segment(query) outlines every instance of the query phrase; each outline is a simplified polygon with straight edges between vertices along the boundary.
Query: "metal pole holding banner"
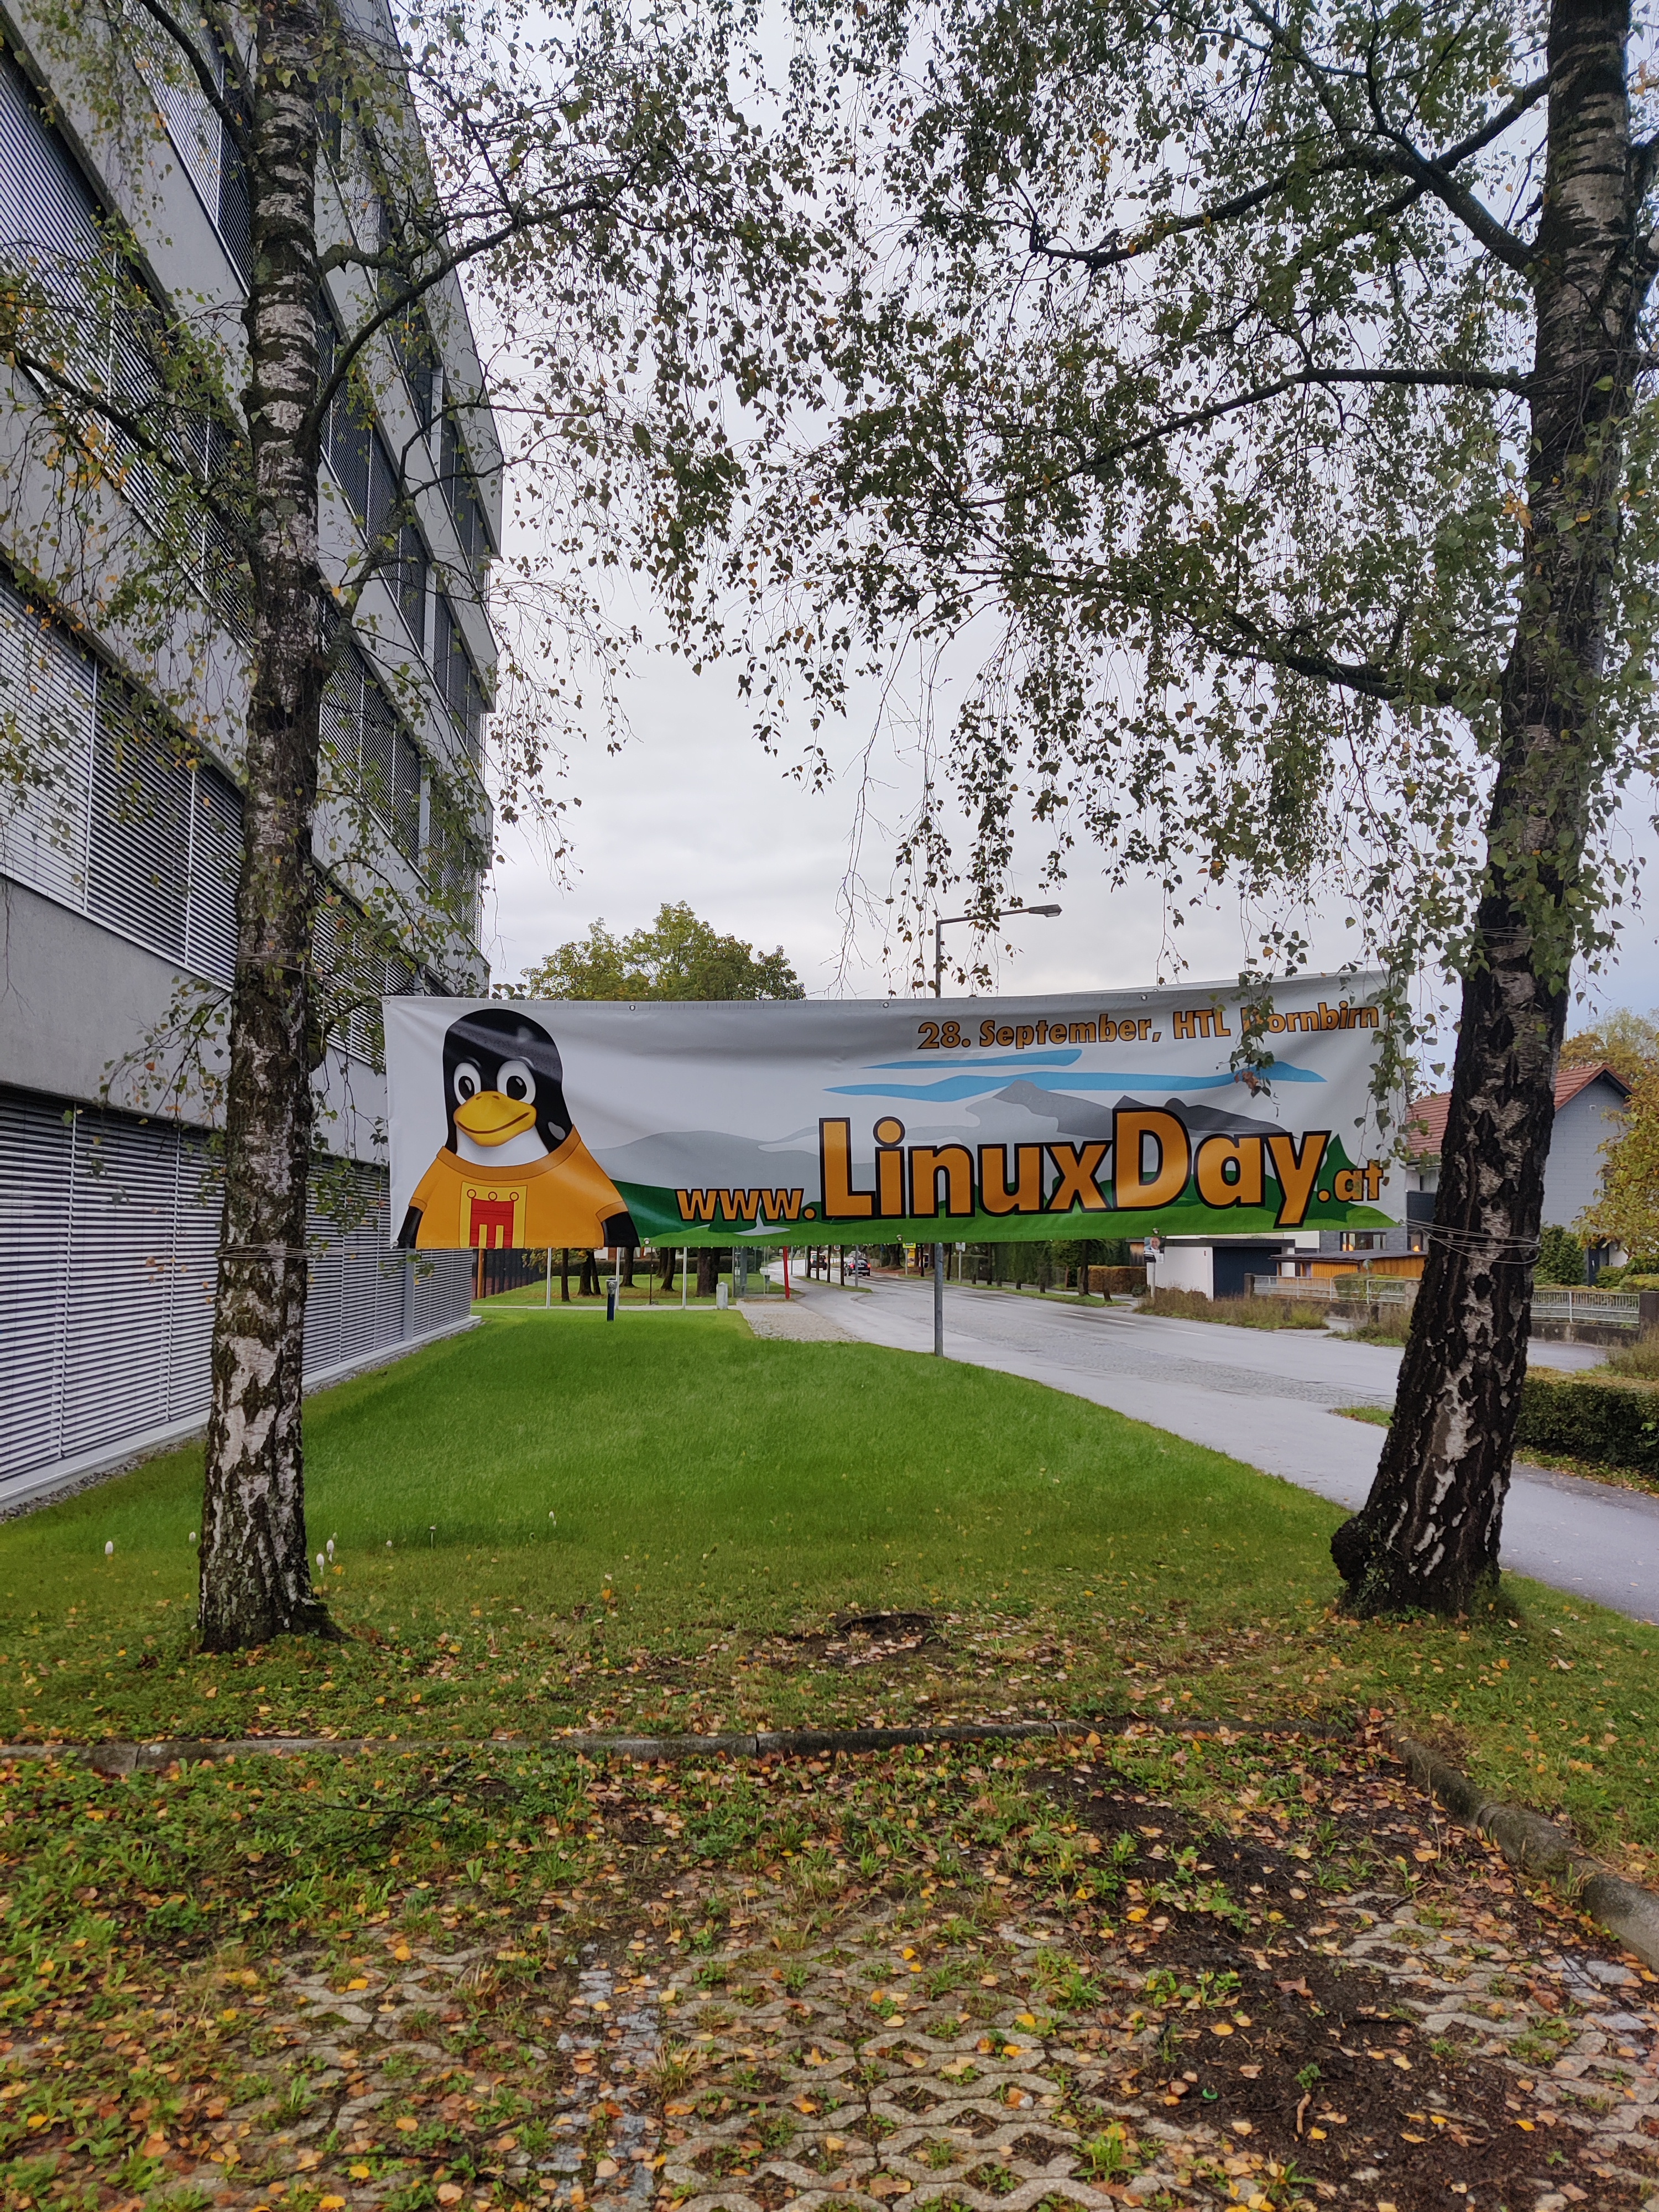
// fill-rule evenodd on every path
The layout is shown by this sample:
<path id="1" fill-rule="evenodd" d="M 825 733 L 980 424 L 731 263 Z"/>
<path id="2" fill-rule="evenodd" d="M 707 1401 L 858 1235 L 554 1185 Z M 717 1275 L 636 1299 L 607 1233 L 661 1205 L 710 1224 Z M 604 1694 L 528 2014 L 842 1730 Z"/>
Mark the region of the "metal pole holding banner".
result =
<path id="1" fill-rule="evenodd" d="M 546 1283 L 544 1304 L 547 1307 L 550 1308 L 551 1297 L 551 1284 L 553 1267 L 553 1248 L 549 1247 L 547 1250 Z"/>
<path id="2" fill-rule="evenodd" d="M 944 1357 L 944 1320 L 945 1246 L 941 1242 L 933 1245 L 933 1354 L 938 1357 Z"/>

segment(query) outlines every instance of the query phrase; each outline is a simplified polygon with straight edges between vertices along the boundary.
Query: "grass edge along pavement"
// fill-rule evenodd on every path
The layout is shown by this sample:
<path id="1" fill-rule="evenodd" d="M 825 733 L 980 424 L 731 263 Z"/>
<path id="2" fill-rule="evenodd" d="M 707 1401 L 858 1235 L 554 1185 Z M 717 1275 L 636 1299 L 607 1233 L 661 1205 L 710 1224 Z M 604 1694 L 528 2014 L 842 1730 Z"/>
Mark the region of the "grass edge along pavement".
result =
<path id="1" fill-rule="evenodd" d="M 1638 1880 L 1651 1875 L 1659 1818 L 1651 1727 L 1654 1632 L 1533 1584 L 1506 1584 L 1510 1613 L 1470 1623 L 1355 1624 L 1334 1610 L 1328 1504 L 1201 1448 L 1040 1385 L 870 1346 L 764 1343 L 733 1316 L 639 1331 L 548 1331 L 506 1319 L 312 1401 L 313 1531 L 341 1536 L 327 1581 L 351 1641 L 325 1650 L 297 1643 L 221 1660 L 192 1650 L 194 1462 L 186 1452 L 0 1529 L 0 1714 L 6 1735 L 35 1741 L 318 1735 L 408 1741 L 478 1741 L 501 1724 L 551 1739 L 572 1729 L 656 1735 L 988 1719 L 1042 1720 L 1087 1711 L 1203 1712 L 1343 1727 L 1373 1710 L 1442 1749 L 1496 1797 L 1540 1804 Z M 883 1644 L 833 1632 L 838 1610 L 915 1608 L 919 1632 Z M 416 1530 L 414 1543 L 376 1549 L 374 1513 L 352 1491 L 378 1481 Z M 473 1500 L 477 1525 L 427 1547 L 427 1499 L 460 1488 Z"/>
<path id="2" fill-rule="evenodd" d="M 789 2198 L 882 2212 L 901 2194 L 920 2207 L 1234 2203 L 1301 2212 L 1335 2200 L 1439 2212 L 1449 2185 L 1479 2205 L 1579 2204 L 1618 2212 L 1659 2204 L 1659 2093 L 1651 2076 L 1659 1976 L 1608 1960 L 1568 1909 L 1530 1893 L 1493 1851 L 1425 1814 L 1386 1744 L 1224 1742 L 1141 1728 L 1109 1747 L 944 1747 L 862 1758 L 655 1769 L 491 1746 L 472 1760 L 435 1749 L 106 1778 L 54 1764 L 3 1771 L 11 1981 L 0 1999 L 0 2166 L 9 2202 L 149 2203 L 305 2212 L 452 2205 L 775 2212 Z"/>
<path id="3" fill-rule="evenodd" d="M 984 1723 L 933 1728 L 763 1731 L 756 1734 L 659 1738 L 569 1733 L 551 1747 L 576 1759 L 620 1759 L 643 1765 L 722 1757 L 746 1759 L 826 1758 L 913 1748 L 1081 1739 L 1092 1749 L 1112 1733 L 1140 1729 L 1193 1741 L 1243 1735 L 1266 1740 L 1333 1733 L 1296 1725 L 1236 1724 L 1188 1716 L 1180 1723 L 1150 1722 L 1143 1716 L 1121 1715 L 1044 1723 Z M 1575 1838 L 1534 1811 L 1493 1799 L 1431 1747 L 1401 1735 L 1395 1747 L 1414 1782 L 1471 1832 L 1491 1838 L 1512 1867 L 1555 1882 L 1589 1919 L 1650 1968 L 1659 1969 L 1659 1893 L 1629 1881 L 1578 1848 Z M 247 1738 L 239 1741 L 36 1746 L 0 1744 L 0 1765 L 13 1760 L 70 1759 L 110 1778 L 261 1757 L 355 1757 L 378 1748 L 372 1740 L 274 1741 Z"/>
<path id="4" fill-rule="evenodd" d="M 1659 1470 L 1631 1467 L 1605 1459 L 1583 1457 L 1543 1448 L 1530 1437 L 1517 1443 L 1514 1462 L 1517 1473 L 1529 1468 L 1548 1474 L 1564 1474 L 1589 1484 L 1659 1498 Z M 1374 1403 L 1363 1403 L 1331 1408 L 1336 1417 L 1386 1429 L 1391 1425 L 1392 1408 Z"/>

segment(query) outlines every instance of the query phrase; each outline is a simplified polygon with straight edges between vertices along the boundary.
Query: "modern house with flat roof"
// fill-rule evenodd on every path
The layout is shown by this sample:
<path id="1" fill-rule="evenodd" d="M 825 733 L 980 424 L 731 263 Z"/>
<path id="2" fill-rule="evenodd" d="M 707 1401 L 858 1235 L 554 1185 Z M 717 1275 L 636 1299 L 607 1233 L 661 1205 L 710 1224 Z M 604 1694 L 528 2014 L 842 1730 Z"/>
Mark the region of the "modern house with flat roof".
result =
<path id="1" fill-rule="evenodd" d="M 12 369 L 0 421 L 0 732 L 31 773 L 0 778 L 0 1504 L 192 1431 L 205 1422 L 219 1220 L 212 1087 L 188 1089 L 160 1109 L 109 1079 L 185 1006 L 222 1000 L 233 977 L 241 820 L 236 608 L 213 588 L 205 548 L 197 632 L 207 637 L 199 698 L 159 700 L 155 677 L 82 605 L 55 604 L 29 580 L 53 565 L 31 557 L 30 530 L 51 505 L 30 458 L 31 386 Z M 350 1005 L 323 1069 L 306 1352 L 312 1382 L 465 1324 L 471 1255 L 400 1254 L 390 1243 L 378 1000 L 385 992 L 482 992 L 489 975 L 477 945 L 479 878 L 490 828 L 480 767 L 495 655 L 487 612 L 489 565 L 500 545 L 500 451 L 461 293 L 453 283 L 422 310 L 419 344 L 387 345 L 375 362 L 373 410 L 338 404 L 328 419 L 321 471 L 325 558 L 345 575 L 391 498 L 413 507 L 393 564 L 364 587 L 323 714 L 328 771 L 370 828 L 344 861 L 337 816 L 320 809 L 315 854 L 326 884 L 315 945 L 319 970 L 349 980 Z M 153 88 L 168 137 L 137 204 L 121 160 L 69 87 L 57 85 L 21 0 L 0 12 L 0 264 L 73 274 L 107 251 L 107 221 L 120 219 L 152 295 L 238 326 L 250 263 L 249 208 L 234 147 L 204 96 L 161 81 Z M 385 220 L 349 115 L 332 118 L 317 185 L 322 236 L 380 237 Z M 440 880 L 459 926 L 419 962 L 366 951 L 365 884 L 372 877 L 411 901 Z M 363 306 L 337 270 L 321 302 L 323 354 Z M 396 36 L 382 0 L 358 0 L 375 35 Z"/>

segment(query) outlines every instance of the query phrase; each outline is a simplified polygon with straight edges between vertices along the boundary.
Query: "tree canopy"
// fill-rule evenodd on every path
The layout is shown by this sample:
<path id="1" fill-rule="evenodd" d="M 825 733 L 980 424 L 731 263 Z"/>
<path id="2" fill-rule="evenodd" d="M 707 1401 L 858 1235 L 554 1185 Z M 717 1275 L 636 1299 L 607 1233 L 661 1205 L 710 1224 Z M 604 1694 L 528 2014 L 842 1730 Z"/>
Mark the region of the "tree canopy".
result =
<path id="1" fill-rule="evenodd" d="M 1623 791 L 1659 762 L 1652 658 L 1659 585 L 1652 290 L 1659 266 L 1659 81 L 1632 64 L 1629 0 L 1453 0 L 1436 9 L 1352 9 L 1338 0 L 1238 0 L 1218 11 L 1066 0 L 797 0 L 817 40 L 795 70 L 860 227 L 819 343 L 842 403 L 780 450 L 721 580 L 754 599 L 747 675 L 774 742 L 789 690 L 837 707 L 860 661 L 891 686 L 907 655 L 951 717 L 927 715 L 907 851 L 919 909 L 965 873 L 985 914 L 1002 904 L 1022 823 L 1036 824 L 1055 876 L 1092 846 L 1116 881 L 1150 880 L 1171 918 L 1215 885 L 1243 896 L 1255 933 L 1247 977 L 1305 957 L 1308 905 L 1336 903 L 1390 974 L 1379 1097 L 1407 1073 L 1418 974 L 1450 971 L 1462 1000 L 1436 1219 L 1376 1486 L 1332 1547 L 1356 1607 L 1463 1609 L 1495 1582 L 1571 967 L 1607 947 L 1626 871 L 1608 836 Z"/>
<path id="2" fill-rule="evenodd" d="M 811 171 L 797 145 L 760 131 L 738 104 L 754 29 L 743 2 L 699 10 L 481 0 L 392 12 L 374 0 L 46 0 L 29 12 L 9 123 L 33 144 L 49 205 L 10 198 L 0 243 L 0 477 L 8 495 L 8 552 L 36 621 L 96 638 L 135 705 L 125 770 L 144 805 L 143 750 L 187 766 L 204 749 L 234 777 L 240 808 L 230 985 L 185 976 L 168 1035 L 133 1058 L 173 1110 L 222 1121 L 223 1189 L 200 1559 L 202 1643 L 225 1650 L 327 1624 L 306 1550 L 301 1419 L 308 1190 L 325 1094 L 348 1088 L 337 1046 L 386 991 L 477 982 L 476 890 L 489 822 L 549 809 L 548 772 L 592 664 L 606 695 L 620 636 L 586 577 L 726 529 L 736 484 L 730 436 L 710 392 L 727 380 L 760 424 L 793 388 L 802 271 L 817 255 Z M 0 718 L 0 790 L 49 793 L 72 746 L 25 681 Z M 530 526 L 514 561 L 501 563 L 486 480 L 515 477 Z M 57 130 L 60 114 L 91 155 L 91 177 Z M 181 249 L 198 203 L 212 224 Z"/>
<path id="3" fill-rule="evenodd" d="M 1614 1009 L 1593 1025 L 1565 1039 L 1561 1050 L 1563 1066 L 1610 1065 L 1626 1082 L 1636 1083 L 1659 1061 L 1659 1024 L 1652 1016 L 1644 1018 L 1626 1008 Z"/>
<path id="4" fill-rule="evenodd" d="M 599 919 L 585 937 L 565 944 L 526 971 L 513 994 L 541 998 L 616 1000 L 773 1000 L 801 999 L 804 990 L 781 946 L 763 954 L 733 935 L 720 934 L 683 902 L 661 905 L 653 924 L 618 939 Z"/>
<path id="5" fill-rule="evenodd" d="M 1023 819 L 1042 833 L 1054 873 L 1099 854 L 1115 878 L 1164 890 L 1171 923 L 1215 884 L 1254 896 L 1268 957 L 1304 950 L 1301 902 L 1339 902 L 1400 978 L 1473 959 L 1506 663 L 1526 597 L 1528 527 L 1604 564 L 1605 652 L 1576 673 L 1570 899 L 1553 888 L 1553 842 L 1500 841 L 1504 878 L 1552 973 L 1604 943 L 1626 869 L 1586 866 L 1623 788 L 1656 760 L 1650 653 L 1656 605 L 1651 412 L 1629 400 L 1644 356 L 1646 267 L 1636 250 L 1653 216 L 1651 149 L 1633 150 L 1628 204 L 1595 218 L 1636 254 L 1600 310 L 1620 361 L 1587 378 L 1589 454 L 1559 483 L 1534 484 L 1532 410 L 1543 396 L 1533 327 L 1540 266 L 1563 247 L 1562 218 L 1540 191 L 1547 131 L 1569 114 L 1562 53 L 1539 11 L 1516 0 L 1467 0 L 1429 13 L 1245 1 L 1217 15 L 1055 0 L 878 0 L 854 15 L 800 0 L 819 27 L 817 116 L 863 227 L 821 342 L 841 404 L 781 450 L 726 579 L 756 593 L 750 667 L 765 734 L 781 741 L 792 695 L 833 709 L 860 664 L 892 686 L 903 658 L 937 677 L 938 743 L 927 750 L 905 848 L 923 903 L 958 873 L 998 906 Z M 1410 1035 L 1403 987 L 1393 1034 Z"/>

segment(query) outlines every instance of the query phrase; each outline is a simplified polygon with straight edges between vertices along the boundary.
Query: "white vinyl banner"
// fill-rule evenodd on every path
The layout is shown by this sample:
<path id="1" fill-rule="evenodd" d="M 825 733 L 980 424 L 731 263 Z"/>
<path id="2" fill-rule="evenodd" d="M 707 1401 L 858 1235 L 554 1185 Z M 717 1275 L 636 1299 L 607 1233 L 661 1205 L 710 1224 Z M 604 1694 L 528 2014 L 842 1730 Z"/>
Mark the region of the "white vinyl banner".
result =
<path id="1" fill-rule="evenodd" d="M 383 1002 L 390 1095 L 392 1205 L 401 1243 L 427 1249 L 625 1245 L 1076 1238 L 1377 1225 L 1386 1170 L 1369 1092 L 1380 1030 L 1377 975 L 1303 978 L 1275 988 L 1255 1065 L 1237 1064 L 1244 1024 L 1237 986 L 1184 986 L 1096 994 L 964 1000 L 622 1003 L 394 998 Z"/>

